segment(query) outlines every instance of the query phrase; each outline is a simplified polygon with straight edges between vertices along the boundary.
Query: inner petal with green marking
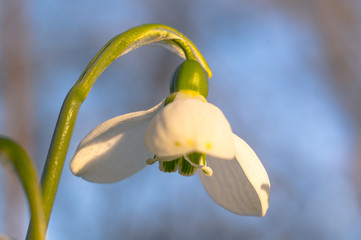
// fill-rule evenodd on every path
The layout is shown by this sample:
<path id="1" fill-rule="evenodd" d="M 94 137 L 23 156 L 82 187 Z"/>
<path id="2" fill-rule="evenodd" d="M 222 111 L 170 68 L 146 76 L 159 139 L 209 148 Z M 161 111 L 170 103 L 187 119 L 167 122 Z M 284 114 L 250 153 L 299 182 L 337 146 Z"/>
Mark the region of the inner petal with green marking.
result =
<path id="1" fill-rule="evenodd" d="M 194 153 L 186 154 L 173 160 L 166 159 L 155 156 L 153 159 L 148 159 L 146 164 L 152 164 L 157 161 L 159 162 L 159 169 L 164 172 L 174 172 L 178 171 L 178 173 L 184 176 L 192 176 L 197 173 L 199 169 L 203 171 L 207 176 L 211 176 L 213 173 L 212 169 L 206 165 L 206 154 L 202 153 L 192 152 Z"/>

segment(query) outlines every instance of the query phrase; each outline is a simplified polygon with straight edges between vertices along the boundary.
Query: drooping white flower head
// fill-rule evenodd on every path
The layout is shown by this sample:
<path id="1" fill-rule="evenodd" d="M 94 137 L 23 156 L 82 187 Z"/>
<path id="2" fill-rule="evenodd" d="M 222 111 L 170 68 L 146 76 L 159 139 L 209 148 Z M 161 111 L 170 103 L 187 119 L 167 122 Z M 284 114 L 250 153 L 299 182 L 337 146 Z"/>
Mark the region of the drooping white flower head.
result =
<path id="1" fill-rule="evenodd" d="M 230 211 L 240 215 L 264 216 L 268 208 L 270 189 L 270 184 L 267 173 L 254 151 L 241 139 L 232 132 L 230 125 L 221 110 L 212 104 L 207 102 L 204 96 L 191 89 L 178 89 L 169 97 L 153 108 L 146 111 L 132 113 L 120 116 L 107 121 L 95 128 L 79 145 L 70 165 L 72 172 L 76 175 L 90 181 L 107 183 L 121 180 L 134 174 L 149 164 L 159 161 L 159 169 L 165 172 L 176 172 L 189 177 L 199 172 L 200 179 L 207 192 L 215 202 Z"/>

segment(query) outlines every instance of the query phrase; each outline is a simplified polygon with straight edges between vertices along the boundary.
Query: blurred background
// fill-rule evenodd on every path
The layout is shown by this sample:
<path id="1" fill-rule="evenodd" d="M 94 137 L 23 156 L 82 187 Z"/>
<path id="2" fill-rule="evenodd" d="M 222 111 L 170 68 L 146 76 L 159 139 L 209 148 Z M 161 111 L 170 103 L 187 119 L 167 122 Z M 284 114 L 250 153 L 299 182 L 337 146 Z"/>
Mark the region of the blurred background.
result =
<path id="1" fill-rule="evenodd" d="M 132 27 L 146 23 L 160 23 L 172 26 L 182 32 L 196 44 L 208 62 L 214 74 L 210 81 L 209 101 L 220 107 L 230 122 L 234 132 L 249 143 L 257 153 L 268 172 L 272 186 L 269 211 L 264 218 L 237 216 L 221 208 L 208 197 L 197 176 L 187 177 L 159 172 L 156 164 L 119 183 L 105 185 L 89 183 L 71 174 L 68 165 L 78 143 L 92 129 L 105 120 L 125 113 L 149 108 L 167 96 L 170 77 L 182 60 L 177 56 L 158 47 L 143 47 L 115 61 L 100 77 L 81 108 L 69 150 L 48 232 L 48 240 L 75 239 L 291 239 L 361 239 L 361 153 L 360 149 L 361 117 L 361 47 L 361 2 L 356 0 L 268 0 L 254 1 L 238 0 L 190 1 L 134 0 L 130 1 L 0 0 L 0 133 L 11 137 L 24 145 L 41 173 L 62 101 L 85 67 L 106 42 L 116 35 Z M 23 192 L 13 175 L 1 167 L 0 174 L 0 233 L 23 240 L 29 218 Z"/>

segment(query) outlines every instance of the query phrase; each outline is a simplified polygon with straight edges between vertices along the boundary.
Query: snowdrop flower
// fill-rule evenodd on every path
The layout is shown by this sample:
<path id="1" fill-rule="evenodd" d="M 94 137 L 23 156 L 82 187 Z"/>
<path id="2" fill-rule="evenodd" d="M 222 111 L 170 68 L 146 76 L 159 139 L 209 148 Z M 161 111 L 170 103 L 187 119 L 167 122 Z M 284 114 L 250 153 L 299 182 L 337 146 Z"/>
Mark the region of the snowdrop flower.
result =
<path id="1" fill-rule="evenodd" d="M 175 72 L 171 85 L 171 94 L 168 98 L 149 110 L 126 114 L 109 120 L 96 127 L 79 145 L 70 165 L 72 172 L 76 175 L 93 182 L 107 183 L 119 181 L 134 174 L 148 165 L 158 162 L 160 170 L 164 172 L 177 172 L 185 176 L 191 176 L 198 173 L 201 181 L 207 192 L 214 201 L 231 212 L 241 215 L 264 216 L 268 208 L 270 189 L 270 184 L 267 173 L 254 151 L 240 138 L 233 133 L 229 123 L 220 109 L 205 100 L 208 93 L 208 80 L 200 65 L 195 61 L 187 60 Z"/>

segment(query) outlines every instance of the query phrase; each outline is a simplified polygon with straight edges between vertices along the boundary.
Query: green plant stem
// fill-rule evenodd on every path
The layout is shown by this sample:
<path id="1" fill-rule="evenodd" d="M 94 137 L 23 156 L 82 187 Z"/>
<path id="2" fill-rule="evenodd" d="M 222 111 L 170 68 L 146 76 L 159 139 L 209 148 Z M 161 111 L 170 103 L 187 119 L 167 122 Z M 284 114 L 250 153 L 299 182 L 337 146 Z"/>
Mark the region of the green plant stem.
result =
<path id="1" fill-rule="evenodd" d="M 184 55 L 186 58 L 198 61 L 211 78 L 211 72 L 205 60 L 193 43 L 187 38 L 176 30 L 165 25 L 153 24 L 148 24 L 133 28 L 115 37 L 108 42 L 92 60 L 88 65 L 76 83 L 68 94 L 63 104 L 57 123 L 48 154 L 41 181 L 43 192 L 43 200 L 46 224 L 48 224 L 66 156 L 79 109 L 96 80 L 105 69 L 117 58 L 139 47 L 152 43 L 158 43 L 176 52 L 180 55 Z"/>
<path id="2" fill-rule="evenodd" d="M 32 240 L 41 240 L 45 239 L 46 227 L 43 209 L 42 198 L 42 193 L 40 187 L 38 183 L 38 179 L 36 171 L 29 157 L 23 148 L 13 141 L 9 139 L 4 137 L 0 137 L 0 154 L 4 153 L 6 156 L 5 158 L 1 158 L 5 165 L 9 165 L 13 167 L 24 189 L 29 203 L 32 220 L 32 224 L 29 228 L 29 232 L 31 232 Z"/>
<path id="3" fill-rule="evenodd" d="M 49 150 L 47 160 L 45 164 L 43 174 L 41 179 L 41 183 L 43 191 L 43 195 L 44 209 L 46 224 L 48 224 L 50 217 L 57 190 L 64 164 L 64 163 L 69 145 L 79 109 L 81 105 L 82 101 L 76 96 L 74 88 L 70 90 L 70 91 L 66 97 L 60 112 Z"/>

